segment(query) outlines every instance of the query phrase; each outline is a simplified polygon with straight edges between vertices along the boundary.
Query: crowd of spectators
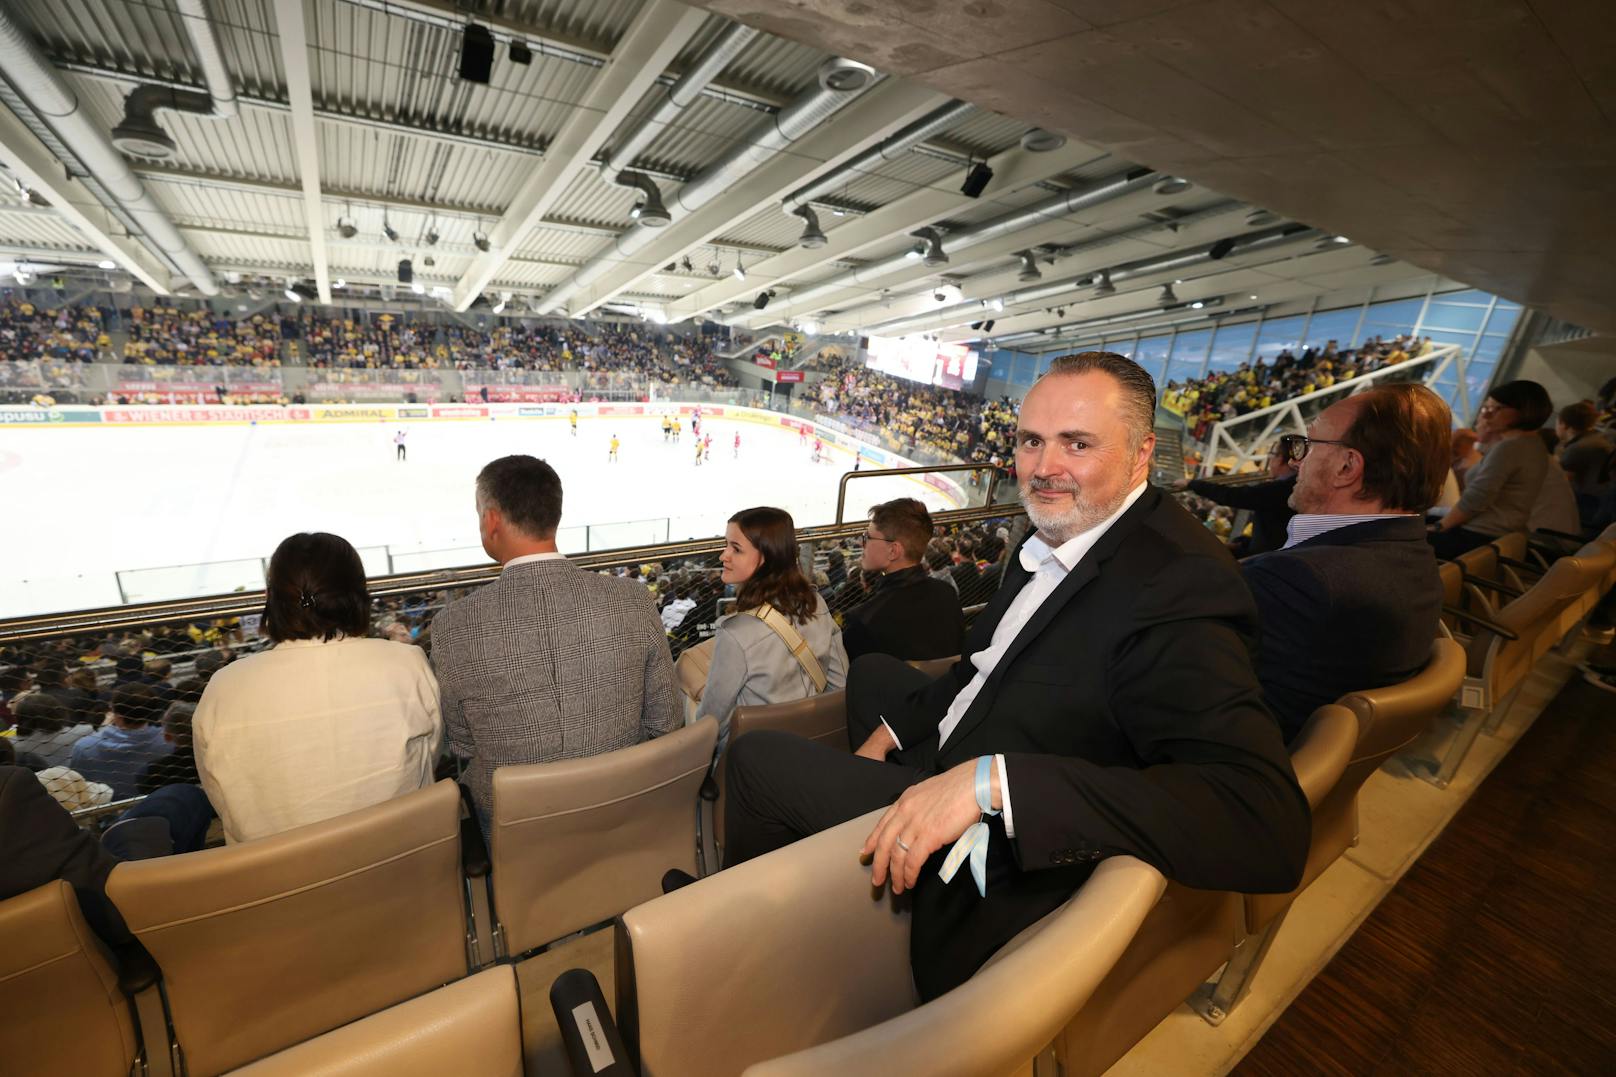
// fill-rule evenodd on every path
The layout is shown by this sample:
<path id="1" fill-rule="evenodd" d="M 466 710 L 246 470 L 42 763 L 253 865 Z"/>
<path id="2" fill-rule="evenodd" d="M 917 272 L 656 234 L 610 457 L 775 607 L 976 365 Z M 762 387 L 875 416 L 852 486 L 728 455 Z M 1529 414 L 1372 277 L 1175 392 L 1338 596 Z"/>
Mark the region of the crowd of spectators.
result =
<path id="1" fill-rule="evenodd" d="M 238 320 L 207 308 L 186 309 L 134 306 L 123 312 L 123 328 L 127 335 L 122 351 L 124 363 L 142 364 L 279 367 L 282 335 L 280 321 L 274 314 L 260 313 Z"/>
<path id="2" fill-rule="evenodd" d="M 1204 378 L 1169 381 L 1162 395 L 1162 407 L 1184 418 L 1193 439 L 1203 441 L 1215 422 L 1228 420 L 1280 402 L 1303 396 L 1428 353 L 1432 347 L 1431 339 L 1400 335 L 1388 341 L 1379 336 L 1367 339 L 1356 349 L 1341 349 L 1333 338 L 1322 347 L 1307 347 L 1299 357 L 1288 348 L 1281 351 L 1271 363 L 1261 357 L 1232 371 L 1211 372 Z"/>
<path id="3" fill-rule="evenodd" d="M 41 308 L 26 298 L 8 296 L 0 305 L 0 358 L 23 361 L 38 360 L 58 364 L 86 362 L 109 359 L 112 355 L 112 342 L 107 330 L 108 312 L 98 307 L 82 305 L 67 305 L 55 308 Z"/>

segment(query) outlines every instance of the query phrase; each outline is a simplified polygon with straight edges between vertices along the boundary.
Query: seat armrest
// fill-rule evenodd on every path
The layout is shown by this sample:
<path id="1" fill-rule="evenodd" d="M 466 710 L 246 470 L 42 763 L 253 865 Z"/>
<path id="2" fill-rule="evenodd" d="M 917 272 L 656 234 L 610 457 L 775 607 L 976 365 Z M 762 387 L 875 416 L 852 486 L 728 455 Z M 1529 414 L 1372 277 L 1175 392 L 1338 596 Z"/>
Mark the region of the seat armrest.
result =
<path id="1" fill-rule="evenodd" d="M 1461 619 L 1479 626 L 1509 641 L 1517 641 L 1519 637 L 1517 633 L 1493 621 L 1469 613 L 1463 610 L 1444 604 L 1441 608 L 1443 613 Z"/>
<path id="2" fill-rule="evenodd" d="M 1499 593 L 1511 598 L 1519 598 L 1523 592 L 1516 588 L 1479 577 L 1466 572 L 1463 577 L 1465 584 Z"/>
<path id="3" fill-rule="evenodd" d="M 491 862 L 489 852 L 469 788 L 462 783 L 458 787 L 465 813 L 460 822 L 461 853 L 463 870 L 467 878 L 485 878 L 491 870 Z"/>
<path id="4" fill-rule="evenodd" d="M 1498 555 L 1498 562 L 1503 565 L 1528 572 L 1537 577 L 1544 572 L 1544 567 L 1540 564 L 1535 564 L 1502 555 Z"/>
<path id="5" fill-rule="evenodd" d="M 634 1077 L 635 1072 L 619 1030 L 607 1005 L 596 977 L 588 970 L 575 968 L 562 973 L 552 984 L 549 994 L 551 1006 L 561 1034 L 572 1074 L 576 1077 Z"/>

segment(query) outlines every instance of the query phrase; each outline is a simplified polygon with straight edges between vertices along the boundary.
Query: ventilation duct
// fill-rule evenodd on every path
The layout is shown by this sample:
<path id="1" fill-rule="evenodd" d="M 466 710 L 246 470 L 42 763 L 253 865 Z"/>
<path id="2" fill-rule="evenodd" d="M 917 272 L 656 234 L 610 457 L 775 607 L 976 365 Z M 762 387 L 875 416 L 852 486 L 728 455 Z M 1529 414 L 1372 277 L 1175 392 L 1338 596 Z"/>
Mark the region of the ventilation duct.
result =
<path id="1" fill-rule="evenodd" d="M 621 185 L 635 188 L 641 192 L 642 200 L 634 209 L 633 218 L 641 225 L 647 228 L 664 228 L 673 221 L 663 203 L 659 189 L 650 177 L 642 173 L 634 171 L 623 171 L 617 175 L 616 182 Z"/>
<path id="2" fill-rule="evenodd" d="M 176 5 L 198 59 L 212 104 L 212 115 L 219 118 L 234 118 L 238 112 L 235 89 L 225 64 L 215 29 L 207 11 L 206 0 L 176 0 Z"/>
<path id="3" fill-rule="evenodd" d="M 1149 321 L 1149 325 L 1140 327 L 1140 332 L 1186 324 L 1203 323 L 1213 315 L 1199 311 L 1162 321 L 1163 315 L 1174 312 L 1151 309 L 1072 323 L 1049 330 L 1028 331 L 998 338 L 995 344 L 1002 345 L 1042 342 L 1056 346 L 1065 346 L 1091 335 L 1090 331 L 1134 322 Z M 1204 307 L 1221 307 L 1225 301 L 1221 296 L 1204 301 Z"/>
<path id="4" fill-rule="evenodd" d="M 792 215 L 800 208 L 878 167 L 883 163 L 904 156 L 915 146 L 950 126 L 970 111 L 972 106 L 962 101 L 951 101 L 817 179 L 794 191 L 783 199 L 781 205 L 784 212 Z"/>
<path id="5" fill-rule="evenodd" d="M 820 228 L 816 213 L 810 206 L 803 205 L 794 214 L 804 220 L 805 227 L 798 241 L 799 246 L 806 249 L 819 249 L 827 245 L 829 239 Z"/>
<path id="6" fill-rule="evenodd" d="M 123 118 L 110 135 L 113 145 L 127 154 L 154 159 L 168 159 L 176 153 L 176 144 L 157 119 L 157 111 L 166 110 L 213 118 L 234 118 L 238 113 L 236 93 L 224 61 L 216 33 L 204 0 L 176 0 L 179 13 L 198 60 L 207 88 L 206 93 L 153 85 L 138 86 L 125 98 Z"/>
<path id="7" fill-rule="evenodd" d="M 1113 293 L 1117 282 L 1163 272 L 1182 270 L 1216 261 L 1233 253 L 1249 254 L 1313 240 L 1321 234 L 1318 230 L 1295 223 L 1202 244 L 1184 250 L 1138 260 L 1032 287 L 1020 289 L 987 298 L 988 303 L 1001 302 L 1008 307 L 1037 303 L 1065 296 L 1096 281 L 1111 284 Z M 983 299 L 974 299 L 922 314 L 893 320 L 867 327 L 869 332 L 882 335 L 895 335 L 917 330 L 929 330 L 967 324 L 975 318 Z M 956 321 L 938 321 L 951 317 Z"/>
<path id="8" fill-rule="evenodd" d="M 954 253 L 1054 219 L 1079 212 L 1149 186 L 1159 177 L 1155 171 L 1136 168 L 1113 176 L 1084 188 L 1063 192 L 995 219 L 950 233 L 948 241 Z M 865 286 L 871 282 L 913 266 L 907 250 L 843 273 L 794 293 L 789 300 L 790 311 L 799 314 L 821 309 L 825 304 L 820 301 L 847 289 Z"/>
<path id="9" fill-rule="evenodd" d="M 50 126 L 91 177 L 116 201 L 145 235 L 207 297 L 220 291 L 214 276 L 139 180 L 105 133 L 92 121 L 80 100 L 15 19 L 9 7 L 0 4 L 0 67 L 30 107 Z"/>
<path id="10" fill-rule="evenodd" d="M 820 65 L 818 86 L 800 95 L 777 114 L 764 118 L 742 136 L 722 157 L 681 188 L 674 196 L 670 208 L 674 217 L 691 213 L 708 204 L 788 146 L 804 137 L 875 84 L 877 77 L 873 67 L 839 57 Z M 613 245 L 580 268 L 571 278 L 547 294 L 541 303 L 542 313 L 551 312 L 620 263 L 626 261 L 653 241 L 656 231 L 636 224 L 618 236 Z"/>

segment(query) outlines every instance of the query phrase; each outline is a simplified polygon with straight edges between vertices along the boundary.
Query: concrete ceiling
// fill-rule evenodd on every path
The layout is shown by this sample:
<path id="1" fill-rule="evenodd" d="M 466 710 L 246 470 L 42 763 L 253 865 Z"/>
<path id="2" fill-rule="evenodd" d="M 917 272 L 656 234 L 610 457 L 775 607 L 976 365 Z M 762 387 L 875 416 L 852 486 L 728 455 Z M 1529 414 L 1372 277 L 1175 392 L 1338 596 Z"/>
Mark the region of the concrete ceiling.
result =
<path id="1" fill-rule="evenodd" d="M 1616 9 L 1614 0 L 1380 0 L 1344 4 L 1302 0 L 883 0 L 706 0 L 702 6 L 787 39 L 850 56 L 1005 115 L 1054 129 L 1144 165 L 1183 176 L 1222 193 L 1350 237 L 1357 243 L 1604 333 L 1616 333 Z"/>

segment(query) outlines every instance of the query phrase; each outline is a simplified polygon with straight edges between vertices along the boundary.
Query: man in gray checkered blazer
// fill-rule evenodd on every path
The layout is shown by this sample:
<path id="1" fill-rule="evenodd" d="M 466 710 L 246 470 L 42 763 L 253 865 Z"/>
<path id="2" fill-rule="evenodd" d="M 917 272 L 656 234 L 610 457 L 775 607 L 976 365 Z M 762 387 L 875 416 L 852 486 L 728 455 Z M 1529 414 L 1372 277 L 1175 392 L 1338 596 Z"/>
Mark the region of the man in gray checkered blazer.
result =
<path id="1" fill-rule="evenodd" d="M 440 685 L 442 714 L 452 751 L 471 760 L 464 777 L 474 796 L 486 834 L 492 816 L 492 773 L 497 767 L 588 756 L 636 744 L 683 725 L 683 710 L 666 637 L 648 589 L 638 582 L 581 570 L 556 550 L 555 535 L 561 516 L 562 492 L 559 476 L 547 463 L 530 456 L 506 456 L 487 465 L 477 477 L 476 500 L 483 548 L 504 567 L 498 580 L 445 607 L 431 624 L 431 659 Z"/>

